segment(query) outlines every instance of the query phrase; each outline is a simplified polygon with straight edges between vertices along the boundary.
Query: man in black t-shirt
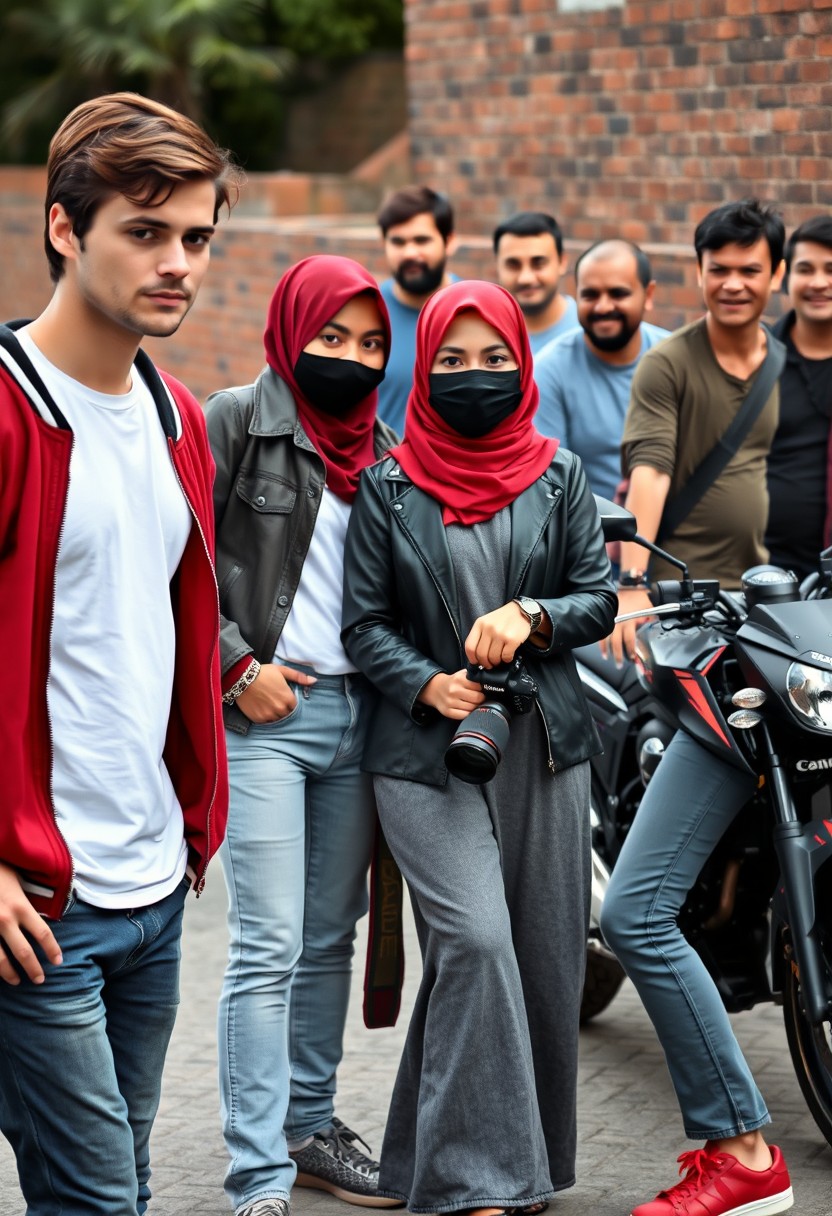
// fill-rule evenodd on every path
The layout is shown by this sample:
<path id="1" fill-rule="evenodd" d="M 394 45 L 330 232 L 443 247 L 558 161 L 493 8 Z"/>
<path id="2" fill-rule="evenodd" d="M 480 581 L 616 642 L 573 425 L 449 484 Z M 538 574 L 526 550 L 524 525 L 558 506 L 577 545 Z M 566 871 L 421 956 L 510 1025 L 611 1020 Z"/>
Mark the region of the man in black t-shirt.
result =
<path id="1" fill-rule="evenodd" d="M 769 457 L 768 478 L 770 509 L 766 541 L 773 563 L 793 570 L 800 578 L 817 569 L 819 552 L 824 546 L 830 499 L 829 470 L 830 424 L 832 417 L 832 216 L 819 214 L 798 227 L 786 244 L 787 290 L 792 308 L 774 327 L 774 333 L 787 346 L 787 361 L 780 380 L 780 419 Z"/>

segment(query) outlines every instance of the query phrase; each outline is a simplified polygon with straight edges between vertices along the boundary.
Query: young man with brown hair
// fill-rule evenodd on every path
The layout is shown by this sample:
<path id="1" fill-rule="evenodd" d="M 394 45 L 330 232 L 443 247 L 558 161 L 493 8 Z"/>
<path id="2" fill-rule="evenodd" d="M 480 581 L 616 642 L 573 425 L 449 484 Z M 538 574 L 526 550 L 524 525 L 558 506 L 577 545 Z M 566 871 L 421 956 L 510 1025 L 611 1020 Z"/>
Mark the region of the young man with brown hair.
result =
<path id="1" fill-rule="evenodd" d="M 220 708 L 217 587 L 213 569 L 212 462 L 200 406 L 180 383 L 159 373 L 139 346 L 144 335 L 172 335 L 190 308 L 208 265 L 210 241 L 221 204 L 233 201 L 237 172 L 197 125 L 159 103 L 126 93 L 96 98 L 72 111 L 52 140 L 48 163 L 45 246 L 55 293 L 39 318 L 0 328 L 0 634 L 0 752 L 5 760 L 0 822 L 0 1127 L 13 1146 L 29 1215 L 138 1216 L 149 1202 L 149 1140 L 178 999 L 179 940 L 185 892 L 203 884 L 206 865 L 223 837 L 227 805 L 225 754 Z"/>

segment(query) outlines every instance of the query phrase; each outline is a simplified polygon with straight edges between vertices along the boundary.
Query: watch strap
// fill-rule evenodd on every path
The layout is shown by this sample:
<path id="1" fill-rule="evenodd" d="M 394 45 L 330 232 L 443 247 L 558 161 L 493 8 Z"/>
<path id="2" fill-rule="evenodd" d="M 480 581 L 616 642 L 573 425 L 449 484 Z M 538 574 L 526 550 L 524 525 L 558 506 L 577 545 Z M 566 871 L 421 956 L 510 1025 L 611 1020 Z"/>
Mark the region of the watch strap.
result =
<path id="1" fill-rule="evenodd" d="M 513 601 L 517 604 L 520 609 L 530 622 L 530 634 L 535 633 L 539 629 L 542 619 L 542 610 L 539 604 L 534 600 L 528 597 L 515 597 Z"/>

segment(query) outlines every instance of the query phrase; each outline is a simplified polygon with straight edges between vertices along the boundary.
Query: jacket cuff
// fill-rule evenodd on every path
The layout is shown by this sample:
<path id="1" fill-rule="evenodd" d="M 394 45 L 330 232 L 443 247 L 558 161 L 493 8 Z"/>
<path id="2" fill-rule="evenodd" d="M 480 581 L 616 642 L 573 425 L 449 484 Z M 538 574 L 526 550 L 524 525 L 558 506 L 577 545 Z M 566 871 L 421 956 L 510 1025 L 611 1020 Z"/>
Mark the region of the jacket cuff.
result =
<path id="1" fill-rule="evenodd" d="M 419 697 L 425 686 L 435 675 L 443 673 L 443 668 L 436 668 L 421 684 L 412 699 L 409 709 L 409 714 L 412 721 L 418 725 L 423 725 L 440 716 L 437 710 L 420 701 Z"/>
<path id="2" fill-rule="evenodd" d="M 241 659 L 227 670 L 222 676 L 221 685 L 223 693 L 227 692 L 237 681 L 252 663 L 254 659 L 253 653 L 248 653 Z"/>

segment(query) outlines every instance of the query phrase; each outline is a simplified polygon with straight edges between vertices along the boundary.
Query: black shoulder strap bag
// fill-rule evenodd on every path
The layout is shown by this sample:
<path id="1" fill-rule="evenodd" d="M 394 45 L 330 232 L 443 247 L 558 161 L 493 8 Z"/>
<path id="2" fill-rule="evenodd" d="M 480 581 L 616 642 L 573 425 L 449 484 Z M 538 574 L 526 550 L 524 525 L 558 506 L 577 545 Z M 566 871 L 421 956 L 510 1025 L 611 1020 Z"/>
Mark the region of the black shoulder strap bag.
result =
<path id="1" fill-rule="evenodd" d="M 739 410 L 725 432 L 716 444 L 699 463 L 689 480 L 665 507 L 659 527 L 656 543 L 660 544 L 668 537 L 673 535 L 741 447 L 761 413 L 785 365 L 786 347 L 769 333 L 767 337 L 767 353 L 754 381 Z"/>

